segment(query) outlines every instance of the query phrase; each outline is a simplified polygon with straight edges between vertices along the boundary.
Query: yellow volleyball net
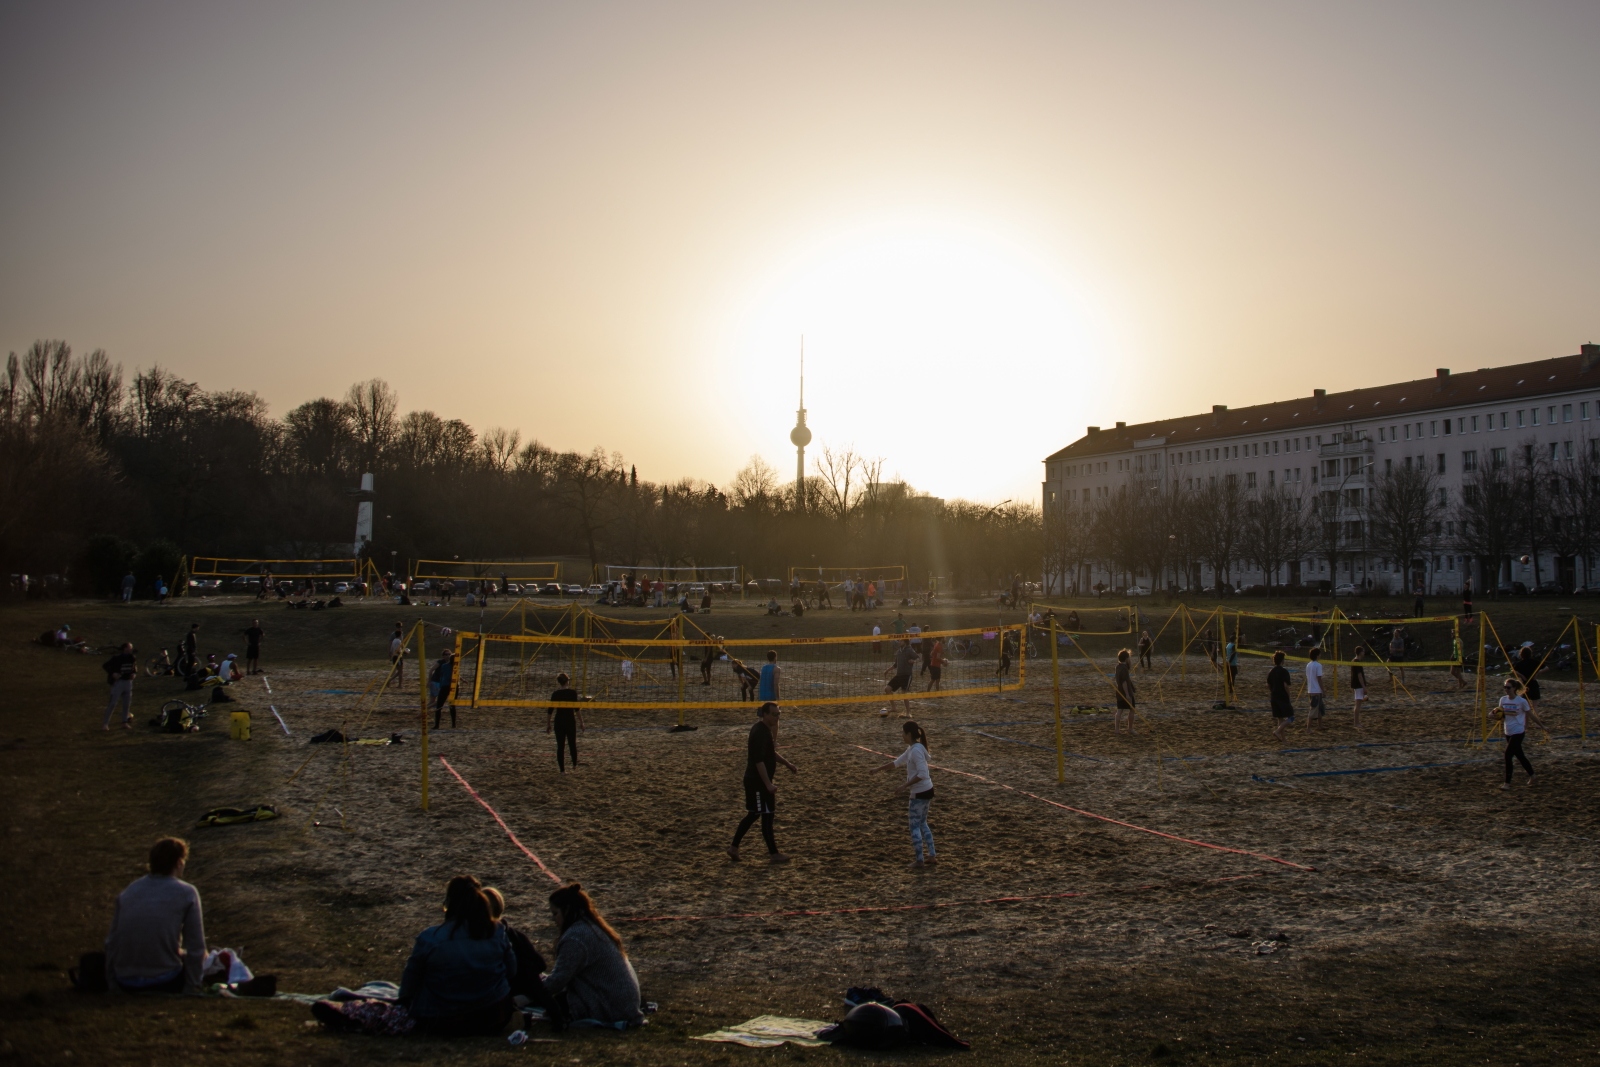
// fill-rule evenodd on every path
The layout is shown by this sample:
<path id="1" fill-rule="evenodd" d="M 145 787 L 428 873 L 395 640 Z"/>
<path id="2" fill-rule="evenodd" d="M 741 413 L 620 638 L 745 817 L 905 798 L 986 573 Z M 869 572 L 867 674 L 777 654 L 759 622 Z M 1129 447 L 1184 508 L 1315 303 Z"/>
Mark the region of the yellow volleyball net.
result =
<path id="1" fill-rule="evenodd" d="M 926 632 L 906 636 L 728 639 L 701 630 L 683 617 L 624 625 L 586 613 L 570 617 L 574 633 L 454 633 L 458 657 L 451 698 L 461 706 L 546 707 L 562 672 L 588 701 L 584 708 L 658 710 L 737 708 L 762 698 L 763 667 L 776 667 L 765 679 L 784 705 L 850 705 L 913 697 L 919 699 L 1004 692 L 1022 688 L 1026 681 L 1028 648 L 1022 624 Z M 889 687 L 902 673 L 908 677 L 891 692 Z"/>

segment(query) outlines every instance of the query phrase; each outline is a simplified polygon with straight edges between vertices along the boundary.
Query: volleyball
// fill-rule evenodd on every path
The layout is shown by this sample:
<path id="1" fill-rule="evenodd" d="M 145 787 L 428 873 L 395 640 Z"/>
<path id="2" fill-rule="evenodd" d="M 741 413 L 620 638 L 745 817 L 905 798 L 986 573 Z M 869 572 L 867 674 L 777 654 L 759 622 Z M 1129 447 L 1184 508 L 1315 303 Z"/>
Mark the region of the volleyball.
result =
<path id="1" fill-rule="evenodd" d="M 1523 565 L 1529 565 L 1531 562 L 1531 557 L 1528 555 L 1524 555 L 1519 558 L 1519 562 Z"/>

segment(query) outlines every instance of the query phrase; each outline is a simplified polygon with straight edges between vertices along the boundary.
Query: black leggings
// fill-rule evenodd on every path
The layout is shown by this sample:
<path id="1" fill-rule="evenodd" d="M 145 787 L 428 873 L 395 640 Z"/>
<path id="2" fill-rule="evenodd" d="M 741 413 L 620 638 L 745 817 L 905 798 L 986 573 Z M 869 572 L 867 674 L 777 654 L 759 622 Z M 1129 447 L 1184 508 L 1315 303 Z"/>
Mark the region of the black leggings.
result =
<path id="1" fill-rule="evenodd" d="M 761 825 L 761 832 L 769 853 L 774 855 L 778 850 L 775 842 L 774 827 L 775 809 L 774 796 L 757 787 L 753 788 L 746 785 L 747 814 L 737 828 L 733 841 L 733 848 L 737 849 L 747 833 L 759 818 Z"/>
<path id="2" fill-rule="evenodd" d="M 1151 658 L 1151 650 L 1148 648 L 1141 648 L 1139 652 L 1139 665 L 1145 668 L 1153 669 Z"/>
<path id="3" fill-rule="evenodd" d="M 565 768 L 565 754 L 562 747 L 564 741 L 571 754 L 572 763 L 574 767 L 579 766 L 576 746 L 577 732 L 576 723 L 564 724 L 557 722 L 554 728 L 556 743 L 556 753 L 558 761 L 558 766 L 563 772 Z"/>
<path id="4" fill-rule="evenodd" d="M 1505 775 L 1505 780 L 1507 784 L 1511 783 L 1513 771 L 1513 759 L 1519 761 L 1530 778 L 1535 774 L 1532 767 L 1522 749 L 1525 733 L 1507 735 L 1504 757 Z"/>

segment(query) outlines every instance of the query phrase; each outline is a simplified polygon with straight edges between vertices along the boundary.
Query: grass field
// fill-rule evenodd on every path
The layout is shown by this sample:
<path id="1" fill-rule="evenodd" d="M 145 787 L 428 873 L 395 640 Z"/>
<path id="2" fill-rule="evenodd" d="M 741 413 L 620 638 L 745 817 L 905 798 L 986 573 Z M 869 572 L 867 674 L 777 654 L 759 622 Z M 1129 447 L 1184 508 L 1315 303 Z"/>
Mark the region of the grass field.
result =
<path id="1" fill-rule="evenodd" d="M 1077 659 L 1063 666 L 1065 718 L 1066 782 L 1058 784 L 1049 661 L 1030 660 L 1024 691 L 917 701 L 911 709 L 932 735 L 940 867 L 913 872 L 897 776 L 868 773 L 899 746 L 898 727 L 873 704 L 789 709 L 779 743 L 802 772 L 780 777 L 779 841 L 795 862 L 770 868 L 754 836 L 737 866 L 721 853 L 740 815 L 745 709 L 693 711 L 694 732 L 666 733 L 672 712 L 590 711 L 578 771 L 558 776 L 540 709 L 463 709 L 459 728 L 430 735 L 430 811 L 422 812 L 417 682 L 374 699 L 396 619 L 476 629 L 478 611 L 365 604 L 314 614 L 225 600 L 163 606 L 74 602 L 0 607 L 0 654 L 13 685 L 4 709 L 5 796 L 12 856 L 0 877 L 23 913 L 0 964 L 4 1054 L 24 1062 L 156 1063 L 213 1051 L 237 1063 L 322 1064 L 530 1056 L 562 1063 L 685 1064 L 853 1060 L 858 1054 L 825 1049 L 751 1050 L 686 1038 L 763 1013 L 837 1019 L 846 985 L 874 985 L 932 1006 L 983 1063 L 1579 1062 L 1596 1057 L 1596 739 L 1581 739 L 1575 676 L 1546 675 L 1543 708 L 1551 736 L 1529 735 L 1539 784 L 1500 793 L 1498 745 L 1470 746 L 1471 703 L 1442 670 L 1409 670 L 1408 693 L 1378 684 L 1357 731 L 1341 695 L 1322 731 L 1271 738 L 1260 659 L 1245 661 L 1234 708 L 1213 711 L 1221 686 L 1204 655 L 1175 666 L 1176 644 L 1163 637 L 1157 669 L 1141 675 L 1141 734 L 1113 736 L 1100 672 Z M 445 879 L 470 872 L 507 892 L 511 917 L 548 948 L 543 898 L 555 884 L 487 809 L 556 877 L 584 882 L 625 937 L 647 996 L 662 1007 L 642 1032 L 562 1035 L 556 1044 L 366 1039 L 327 1035 L 289 1002 L 81 996 L 66 989 L 64 969 L 102 940 L 115 894 L 140 872 L 149 841 L 168 832 L 189 837 L 212 946 L 231 946 L 290 991 L 315 992 L 398 975 L 415 932 L 435 921 Z M 256 726 L 252 742 L 230 742 L 222 716 L 193 736 L 158 735 L 142 725 L 178 686 L 168 678 L 136 683 L 137 731 L 99 730 L 105 690 L 97 659 L 28 646 L 28 638 L 65 618 L 94 644 L 127 639 L 152 652 L 200 620 L 206 649 L 243 651 L 239 633 L 258 613 L 268 634 L 262 662 L 292 737 L 277 729 L 258 681 L 238 686 Z M 777 621 L 735 605 L 700 619 L 728 637 L 858 635 L 872 620 L 840 610 Z M 1583 604 L 1533 599 L 1488 607 L 1504 639 L 1548 645 Z M 281 821 L 194 830 L 207 807 L 261 802 L 280 806 Z M 995 623 L 993 605 L 960 602 L 906 615 L 938 629 Z M 406 737 L 396 746 L 307 746 L 310 734 L 341 725 L 363 738 Z M 1103 670 L 1126 636 L 1084 639 Z M 1157 629 L 1169 609 L 1143 604 Z M 917 1049 L 894 1059 L 958 1055 Z"/>

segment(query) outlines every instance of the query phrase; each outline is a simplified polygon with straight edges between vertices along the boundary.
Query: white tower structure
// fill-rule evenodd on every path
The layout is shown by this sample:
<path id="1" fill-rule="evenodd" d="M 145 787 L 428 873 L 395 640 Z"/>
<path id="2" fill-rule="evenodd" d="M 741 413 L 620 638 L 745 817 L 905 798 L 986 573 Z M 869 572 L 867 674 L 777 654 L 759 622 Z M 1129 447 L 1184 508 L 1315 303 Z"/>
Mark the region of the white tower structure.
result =
<path id="1" fill-rule="evenodd" d="M 805 447 L 812 441 L 812 433 L 806 425 L 806 410 L 804 406 L 804 353 L 802 336 L 801 346 L 799 405 L 796 425 L 792 430 L 790 436 L 791 441 L 797 448 L 796 501 L 798 507 L 802 510 L 806 508 L 805 476 Z"/>
<path id="2" fill-rule="evenodd" d="M 373 498 L 374 481 L 372 473 L 364 473 L 361 480 L 354 547 L 355 554 L 359 556 L 372 539 L 373 529 Z"/>

